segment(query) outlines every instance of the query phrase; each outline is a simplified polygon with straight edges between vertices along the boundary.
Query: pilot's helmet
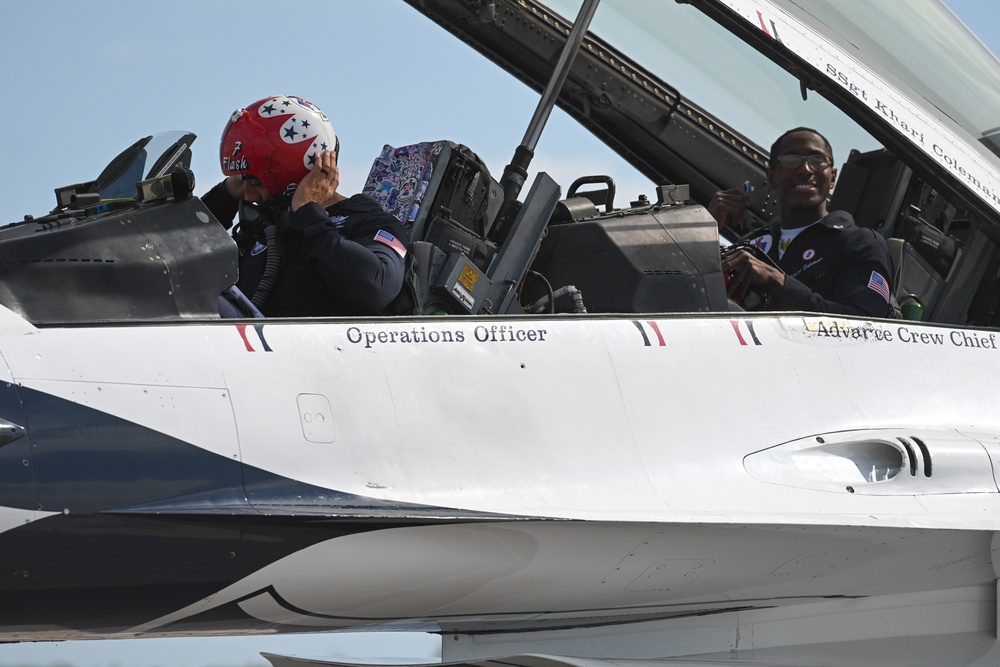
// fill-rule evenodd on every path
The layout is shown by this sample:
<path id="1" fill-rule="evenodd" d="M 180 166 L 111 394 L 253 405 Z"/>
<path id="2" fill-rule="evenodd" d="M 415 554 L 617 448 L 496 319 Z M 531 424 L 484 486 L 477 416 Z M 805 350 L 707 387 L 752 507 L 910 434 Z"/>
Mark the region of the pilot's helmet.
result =
<path id="1" fill-rule="evenodd" d="M 248 175 L 258 178 L 272 196 L 283 192 L 290 184 L 299 182 L 313 167 L 316 154 L 324 150 L 336 150 L 337 138 L 334 129 L 325 114 L 316 106 L 302 98 L 290 96 L 275 96 L 260 100 L 233 113 L 222 135 L 220 146 L 221 171 L 227 175 Z"/>

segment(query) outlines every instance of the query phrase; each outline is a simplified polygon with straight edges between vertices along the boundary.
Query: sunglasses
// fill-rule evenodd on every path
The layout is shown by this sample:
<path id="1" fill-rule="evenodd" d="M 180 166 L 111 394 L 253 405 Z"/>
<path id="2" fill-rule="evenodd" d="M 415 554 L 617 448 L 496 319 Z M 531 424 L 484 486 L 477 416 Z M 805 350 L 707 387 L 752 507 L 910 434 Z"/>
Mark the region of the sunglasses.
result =
<path id="1" fill-rule="evenodd" d="M 798 168 L 804 162 L 814 170 L 822 170 L 832 165 L 832 158 L 824 154 L 796 155 L 798 154 L 782 154 L 777 157 L 776 161 L 779 166 L 788 169 Z"/>
<path id="2" fill-rule="evenodd" d="M 248 183 L 254 187 L 262 187 L 262 182 L 258 177 L 248 174 L 241 174 L 240 176 L 241 180 Z"/>

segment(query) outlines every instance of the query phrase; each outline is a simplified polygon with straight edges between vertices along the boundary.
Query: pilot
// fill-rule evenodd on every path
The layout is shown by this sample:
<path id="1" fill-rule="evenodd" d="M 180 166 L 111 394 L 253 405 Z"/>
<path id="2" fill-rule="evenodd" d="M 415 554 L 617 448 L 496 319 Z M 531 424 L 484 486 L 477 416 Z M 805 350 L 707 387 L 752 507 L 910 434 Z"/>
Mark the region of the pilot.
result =
<path id="1" fill-rule="evenodd" d="M 234 112 L 223 133 L 220 148 L 221 167 L 227 178 L 203 196 L 204 203 L 228 230 L 238 213 L 240 220 L 232 232 L 240 253 L 237 287 L 265 317 L 293 317 L 379 314 L 398 294 L 404 277 L 404 225 L 367 195 L 345 196 L 337 192 L 339 177 L 337 162 L 339 142 L 327 117 L 314 104 L 297 97 L 277 96 L 266 98 Z M 222 316 L 246 316 L 247 309 L 234 310 L 233 303 L 219 299 Z"/>
<path id="2" fill-rule="evenodd" d="M 886 240 L 873 230 L 858 227 L 848 212 L 827 210 L 828 198 L 837 177 L 830 142 L 816 130 L 799 127 L 786 132 L 773 143 L 767 181 L 775 189 L 779 211 L 768 232 L 750 241 L 772 262 L 745 249 L 727 254 L 723 259 L 723 272 L 729 276 L 728 292 L 739 304 L 751 291 L 761 297 L 763 310 L 796 310 L 876 317 L 894 317 L 894 311 L 890 303 L 891 261 Z M 715 194 L 708 208 L 721 229 L 744 216 L 748 203 L 747 194 L 741 189 L 728 189 Z"/>

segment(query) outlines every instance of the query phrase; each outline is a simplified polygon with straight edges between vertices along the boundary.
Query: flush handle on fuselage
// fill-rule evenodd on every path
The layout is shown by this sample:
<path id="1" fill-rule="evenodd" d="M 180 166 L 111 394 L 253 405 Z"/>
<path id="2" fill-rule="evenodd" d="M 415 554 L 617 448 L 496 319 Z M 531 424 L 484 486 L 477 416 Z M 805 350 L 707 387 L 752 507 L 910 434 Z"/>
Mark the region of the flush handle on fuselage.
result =
<path id="1" fill-rule="evenodd" d="M 4 419 L 0 419 L 0 447 L 4 446 L 20 438 L 25 435 L 26 431 L 25 427 Z"/>

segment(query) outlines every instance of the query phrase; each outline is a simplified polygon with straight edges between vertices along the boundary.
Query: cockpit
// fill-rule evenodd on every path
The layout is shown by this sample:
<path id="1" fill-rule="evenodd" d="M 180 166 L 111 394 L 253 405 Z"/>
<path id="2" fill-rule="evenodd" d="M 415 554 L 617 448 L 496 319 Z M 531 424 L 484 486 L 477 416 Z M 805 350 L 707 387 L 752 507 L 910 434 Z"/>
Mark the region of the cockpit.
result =
<path id="1" fill-rule="evenodd" d="M 864 7 L 864 17 L 809 3 L 778 2 L 794 23 L 779 23 L 764 15 L 749 24 L 725 3 L 604 3 L 560 74 L 556 56 L 571 40 L 577 1 L 490 3 L 495 15 L 454 0 L 420 0 L 417 9 L 488 56 L 495 63 L 535 87 L 552 86 L 542 94 L 601 139 L 658 186 L 645 195 L 621 195 L 612 174 L 579 174 L 566 184 L 520 164 L 518 150 L 507 167 L 485 163 L 471 146 L 441 138 L 384 148 L 375 158 L 363 189 L 406 225 L 410 260 L 405 288 L 391 310 L 400 316 L 548 313 L 701 313 L 731 311 L 719 262 L 720 237 L 705 207 L 714 191 L 746 182 L 751 193 L 747 219 L 732 232 L 741 237 L 766 224 L 774 214 L 774 197 L 766 182 L 766 144 L 784 129 L 806 123 L 821 127 L 832 141 L 840 175 L 828 208 L 852 213 L 858 224 L 884 235 L 893 251 L 893 294 L 907 318 L 950 324 L 996 326 L 1000 320 L 1000 216 L 972 192 L 989 190 L 967 158 L 906 121 L 904 110 L 876 93 L 833 59 L 810 61 L 791 47 L 813 27 L 863 54 L 875 54 L 885 69 L 872 75 L 912 88 L 940 106 L 944 125 L 962 128 L 993 151 L 994 130 L 983 106 L 947 93 L 962 82 L 946 81 L 958 65 L 955 53 L 912 53 L 912 45 L 887 50 L 870 30 L 891 20 L 895 7 Z M 0 302 L 37 325 L 218 318 L 217 296 L 236 282 L 237 260 L 231 238 L 197 198 L 191 168 L 192 132 L 147 136 L 122 153 L 94 180 L 57 189 L 53 212 L 0 228 Z M 990 96 L 1000 89 L 1000 69 L 974 49 L 963 63 L 975 68 L 976 90 L 993 80 Z M 922 30 L 960 31 L 952 17 L 921 16 Z M 520 170 L 524 189 L 511 194 L 509 172 Z M 698 90 L 698 105 L 680 91 Z M 544 119 L 524 136 L 540 134 Z M 735 117 L 743 131 L 721 120 Z M 936 57 L 938 66 L 916 67 Z"/>
<path id="2" fill-rule="evenodd" d="M 503 188 L 478 155 L 465 145 L 444 140 L 385 148 L 374 160 L 363 190 L 406 225 L 409 260 L 406 283 L 391 312 L 398 316 L 550 313 L 704 313 L 730 310 L 720 266 L 717 224 L 684 184 L 656 187 L 655 198 L 618 203 L 614 179 L 607 175 L 582 175 L 565 191 L 546 173 L 538 173 L 523 199 L 505 212 Z M 124 151 L 95 180 L 57 189 L 54 212 L 0 229 L 0 302 L 37 325 L 120 321 L 218 318 L 217 297 L 236 281 L 237 261 L 232 239 L 193 193 L 194 177 L 188 167 L 194 134 L 174 132 L 144 138 Z M 887 235 L 893 250 L 897 301 L 920 305 L 911 318 L 932 321 L 955 321 L 976 310 L 978 294 L 967 287 L 986 273 L 983 257 L 993 244 L 977 243 L 974 215 L 955 206 L 884 149 L 850 154 L 829 207 L 851 211 L 860 224 Z"/>

